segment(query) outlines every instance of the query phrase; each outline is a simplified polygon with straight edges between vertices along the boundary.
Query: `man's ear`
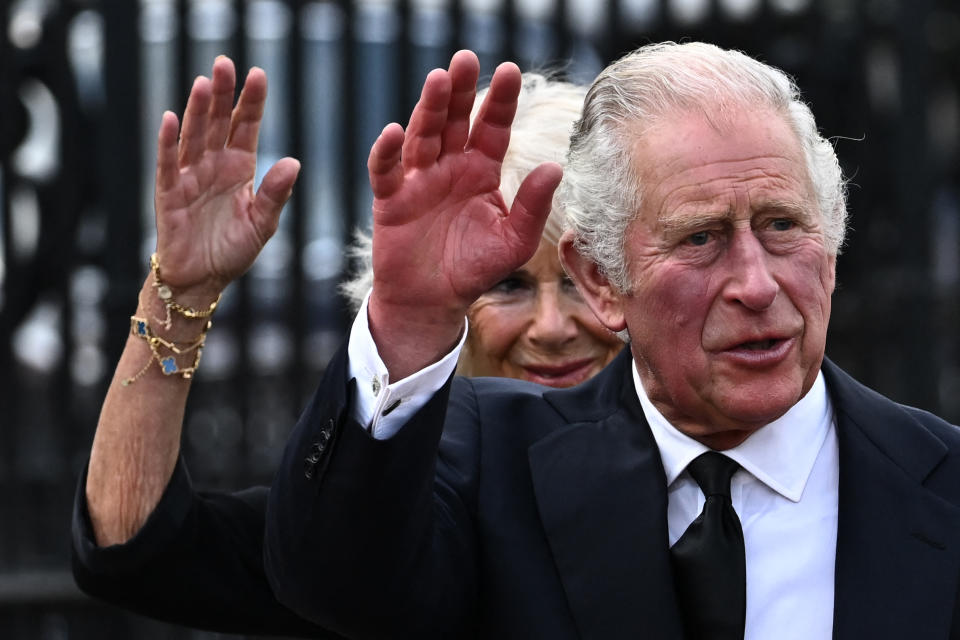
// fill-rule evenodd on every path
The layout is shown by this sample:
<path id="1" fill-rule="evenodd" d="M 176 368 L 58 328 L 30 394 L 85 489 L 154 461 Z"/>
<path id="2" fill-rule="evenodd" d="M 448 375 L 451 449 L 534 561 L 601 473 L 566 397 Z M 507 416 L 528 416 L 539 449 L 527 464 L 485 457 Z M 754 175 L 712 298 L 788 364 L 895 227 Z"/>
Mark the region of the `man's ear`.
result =
<path id="1" fill-rule="evenodd" d="M 573 232 L 568 230 L 563 234 L 558 245 L 559 257 L 563 268 L 576 285 L 587 304 L 603 325 L 615 333 L 627 328 L 623 310 L 623 297 L 592 260 L 581 255 L 574 246 Z"/>

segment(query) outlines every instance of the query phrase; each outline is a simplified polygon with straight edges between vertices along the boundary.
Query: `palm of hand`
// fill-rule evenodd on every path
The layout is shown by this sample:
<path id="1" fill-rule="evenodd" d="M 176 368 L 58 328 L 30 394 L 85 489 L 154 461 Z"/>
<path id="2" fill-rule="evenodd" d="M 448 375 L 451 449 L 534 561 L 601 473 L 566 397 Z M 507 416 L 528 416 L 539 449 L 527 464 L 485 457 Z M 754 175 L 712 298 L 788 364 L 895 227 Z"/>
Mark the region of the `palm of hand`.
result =
<path id="1" fill-rule="evenodd" d="M 157 189 L 156 200 L 158 235 L 158 250 L 165 280 L 173 287 L 187 288 L 208 283 L 219 289 L 243 273 L 252 263 L 271 234 L 273 229 L 262 228 L 252 210 L 254 202 L 253 180 L 256 161 L 255 154 L 238 149 L 222 149 L 206 152 L 199 162 L 180 170 L 176 183 L 169 189 Z"/>
<path id="2" fill-rule="evenodd" d="M 455 300 L 464 307 L 526 260 L 530 242 L 517 236 L 512 227 L 504 223 L 509 211 L 499 190 L 499 163 L 483 156 L 477 151 L 469 151 L 461 155 L 441 158 L 434 166 L 410 170 L 405 174 L 403 191 L 374 201 L 375 242 L 396 250 L 374 252 L 374 273 L 390 274 L 392 280 L 410 283 L 398 292 L 415 300 Z"/>
<path id="3" fill-rule="evenodd" d="M 266 76 L 261 69 L 252 68 L 234 107 L 235 72 L 232 61 L 222 55 L 214 63 L 211 79 L 201 77 L 196 80 L 187 103 L 182 130 L 172 112 L 165 114 L 159 131 L 155 201 L 157 221 L 157 252 L 165 282 L 175 289 L 217 294 L 231 281 L 247 270 L 276 229 L 281 209 L 289 197 L 299 169 L 299 163 L 291 158 L 283 158 L 267 171 L 258 190 L 253 190 L 258 134 L 266 97 Z"/>
<path id="4" fill-rule="evenodd" d="M 456 52 L 447 70 L 436 69 L 428 75 L 406 130 L 394 122 L 385 128 L 371 149 L 368 166 L 373 196 L 373 290 L 366 310 L 370 333 L 391 379 L 399 380 L 448 354 L 462 332 L 464 314 L 477 297 L 528 259 L 536 250 L 561 172 L 559 165 L 541 165 L 523 181 L 509 210 L 499 190 L 500 172 L 520 91 L 521 75 L 517 66 L 507 63 L 498 67 L 476 117 L 470 121 L 480 63 L 471 51 Z"/>
<path id="5" fill-rule="evenodd" d="M 416 316 L 438 310 L 451 319 L 458 316 L 482 293 L 528 259 L 536 249 L 549 206 L 550 197 L 559 179 L 558 167 L 537 169 L 523 182 L 509 211 L 499 190 L 501 164 L 507 148 L 521 80 L 519 69 L 509 63 L 498 67 L 476 118 L 470 122 L 480 64 L 474 54 L 460 51 L 452 58 L 448 71 L 435 70 L 428 75 L 406 131 L 397 124 L 388 125 L 373 146 L 368 164 L 374 197 L 373 218 L 374 295 L 378 308 L 390 308 L 404 315 L 413 309 Z"/>

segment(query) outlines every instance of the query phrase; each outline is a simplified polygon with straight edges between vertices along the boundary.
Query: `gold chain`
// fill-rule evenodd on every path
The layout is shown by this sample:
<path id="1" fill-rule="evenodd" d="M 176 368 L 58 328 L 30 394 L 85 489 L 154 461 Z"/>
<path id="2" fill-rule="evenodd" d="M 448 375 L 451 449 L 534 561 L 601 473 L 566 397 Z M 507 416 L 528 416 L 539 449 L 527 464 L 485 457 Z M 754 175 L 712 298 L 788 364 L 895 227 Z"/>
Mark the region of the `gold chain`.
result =
<path id="1" fill-rule="evenodd" d="M 182 316 L 191 319 L 207 318 L 213 315 L 221 298 L 222 293 L 205 309 L 200 310 L 182 306 L 174 300 L 172 291 L 169 286 L 162 281 L 157 253 L 153 253 L 150 258 L 151 269 L 154 280 L 153 285 L 156 289 L 159 298 L 166 308 L 166 316 L 164 320 L 156 319 L 163 322 L 165 330 L 170 330 L 172 323 L 171 311 L 175 311 Z"/>

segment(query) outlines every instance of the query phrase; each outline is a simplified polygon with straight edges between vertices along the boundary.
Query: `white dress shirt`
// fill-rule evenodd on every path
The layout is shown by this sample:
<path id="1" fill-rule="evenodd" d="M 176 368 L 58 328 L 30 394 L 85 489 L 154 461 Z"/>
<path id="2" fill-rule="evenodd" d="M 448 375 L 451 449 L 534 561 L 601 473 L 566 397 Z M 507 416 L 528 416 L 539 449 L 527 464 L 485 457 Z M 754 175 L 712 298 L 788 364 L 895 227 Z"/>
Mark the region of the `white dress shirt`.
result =
<path id="1" fill-rule="evenodd" d="M 746 553 L 747 599 L 745 640 L 815 640 L 832 638 L 834 575 L 838 504 L 838 448 L 832 408 L 821 373 L 809 393 L 781 418 L 763 427 L 740 445 L 724 452 L 741 465 L 731 481 L 731 498 L 743 526 Z M 402 380 L 391 382 L 369 330 L 365 300 L 353 324 L 348 345 L 349 374 L 358 380 L 358 396 L 353 417 L 378 439 L 390 438 L 439 389 L 454 370 L 468 329 L 455 349 L 438 362 Z M 632 374 L 641 404 L 659 449 L 667 477 L 669 538 L 671 546 L 701 511 L 705 499 L 697 484 L 685 470 L 688 463 L 709 448 L 674 429 L 646 397 L 634 365 Z"/>
<path id="2" fill-rule="evenodd" d="M 349 375 L 357 380 L 358 390 L 353 416 L 359 424 L 366 425 L 372 436 L 377 439 L 387 439 L 399 431 L 400 427 L 440 389 L 455 369 L 458 358 L 466 337 L 466 318 L 464 332 L 458 345 L 441 360 L 399 381 L 391 382 L 386 367 L 379 355 L 369 327 L 367 309 L 369 292 L 361 305 L 352 327 L 348 343 L 348 365 Z"/>
<path id="3" fill-rule="evenodd" d="M 839 471 L 838 447 L 832 407 L 821 372 L 810 391 L 782 417 L 760 429 L 736 447 L 722 452 L 742 465 L 731 480 L 731 499 L 743 527 L 746 557 L 747 601 L 745 640 L 815 640 L 832 638 Z M 640 402 L 659 449 L 668 485 L 667 523 L 671 547 L 701 511 L 706 498 L 685 467 L 709 448 L 675 429 L 652 404 L 643 390 L 635 364 L 632 371 Z"/>

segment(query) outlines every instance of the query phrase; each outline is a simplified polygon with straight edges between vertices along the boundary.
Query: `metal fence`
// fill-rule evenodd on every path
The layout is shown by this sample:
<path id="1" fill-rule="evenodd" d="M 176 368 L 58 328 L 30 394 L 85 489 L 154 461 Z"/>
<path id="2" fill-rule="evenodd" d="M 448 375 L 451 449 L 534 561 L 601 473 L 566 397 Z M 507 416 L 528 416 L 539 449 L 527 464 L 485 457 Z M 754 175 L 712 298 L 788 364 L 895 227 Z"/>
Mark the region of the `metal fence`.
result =
<path id="1" fill-rule="evenodd" d="M 182 110 L 192 77 L 208 71 L 215 54 L 228 53 L 241 67 L 265 67 L 272 85 L 259 148 L 262 169 L 284 154 L 301 158 L 304 169 L 278 232 L 249 274 L 227 290 L 188 407 L 183 449 L 195 480 L 206 487 L 236 488 L 269 481 L 287 433 L 347 326 L 345 311 L 335 286 L 348 267 L 342 254 L 352 228 L 368 222 L 370 200 L 364 165 L 369 146 L 385 122 L 406 118 L 427 72 L 463 46 L 477 50 L 486 76 L 500 60 L 513 59 L 524 68 L 555 68 L 568 78 L 587 82 L 605 64 L 641 43 L 666 39 L 703 39 L 742 49 L 794 74 L 827 135 L 834 138 L 851 187 L 852 234 L 839 266 L 828 355 L 869 384 L 899 401 L 924 407 L 960 423 L 960 11 L 952 0 L 387 0 L 322 1 L 264 0 L 8 0 L 0 10 L 0 571 L 0 636 L 7 638 L 212 638 L 221 636 L 159 624 L 94 603 L 77 592 L 67 571 L 69 517 L 73 488 L 87 454 L 105 388 L 125 339 L 153 240 L 152 184 L 156 129 L 163 109 Z"/>

